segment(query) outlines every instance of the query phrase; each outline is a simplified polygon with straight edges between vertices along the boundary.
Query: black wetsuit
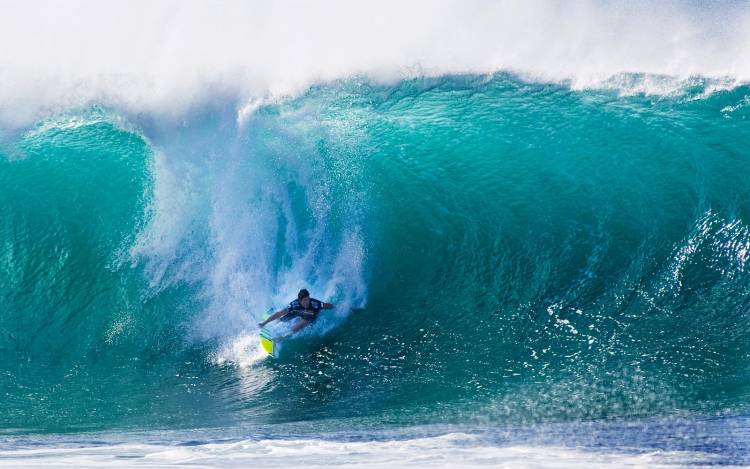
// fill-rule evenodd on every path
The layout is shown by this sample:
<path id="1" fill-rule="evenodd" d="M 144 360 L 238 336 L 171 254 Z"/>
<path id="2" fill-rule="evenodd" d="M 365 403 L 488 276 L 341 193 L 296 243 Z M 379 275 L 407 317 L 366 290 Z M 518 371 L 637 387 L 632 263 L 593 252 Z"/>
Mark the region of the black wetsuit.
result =
<path id="1" fill-rule="evenodd" d="M 300 317 L 308 321 L 312 322 L 316 320 L 318 315 L 323 308 L 324 303 L 314 298 L 310 298 L 308 309 L 303 308 L 299 300 L 292 301 L 286 308 L 287 314 L 280 318 L 281 321 L 288 321 L 296 317 Z"/>

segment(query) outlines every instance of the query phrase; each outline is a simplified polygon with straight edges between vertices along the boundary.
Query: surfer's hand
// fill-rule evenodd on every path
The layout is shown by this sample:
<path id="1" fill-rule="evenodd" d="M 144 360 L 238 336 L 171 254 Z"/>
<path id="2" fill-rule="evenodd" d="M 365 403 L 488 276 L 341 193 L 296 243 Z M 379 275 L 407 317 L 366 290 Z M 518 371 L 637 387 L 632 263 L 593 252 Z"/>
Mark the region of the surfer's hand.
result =
<path id="1" fill-rule="evenodd" d="M 259 321 L 258 326 L 262 328 L 263 327 L 266 325 L 266 322 L 260 322 Z"/>

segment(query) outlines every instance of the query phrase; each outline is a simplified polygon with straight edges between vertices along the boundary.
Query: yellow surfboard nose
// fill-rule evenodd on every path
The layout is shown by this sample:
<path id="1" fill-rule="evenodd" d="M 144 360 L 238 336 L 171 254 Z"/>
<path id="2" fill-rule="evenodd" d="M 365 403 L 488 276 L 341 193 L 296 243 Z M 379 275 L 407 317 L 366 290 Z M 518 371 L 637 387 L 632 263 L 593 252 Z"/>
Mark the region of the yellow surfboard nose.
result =
<path id="1" fill-rule="evenodd" d="M 274 355 L 274 350 L 275 346 L 274 341 L 269 338 L 262 335 L 261 334 L 260 342 L 263 349 L 270 355 Z"/>
<path id="2" fill-rule="evenodd" d="M 264 351 L 275 358 L 277 359 L 280 348 L 280 344 L 276 343 L 273 339 L 270 333 L 265 329 L 261 329 L 260 333 L 259 333 L 261 345 Z"/>
<path id="3" fill-rule="evenodd" d="M 265 328 L 261 328 L 259 332 L 260 342 L 262 347 L 264 351 L 275 358 L 277 358 L 280 350 L 280 344 L 276 343 L 273 339 L 270 331 Z M 273 313 L 273 308 L 271 308 L 265 312 L 262 319 L 265 320 Z"/>

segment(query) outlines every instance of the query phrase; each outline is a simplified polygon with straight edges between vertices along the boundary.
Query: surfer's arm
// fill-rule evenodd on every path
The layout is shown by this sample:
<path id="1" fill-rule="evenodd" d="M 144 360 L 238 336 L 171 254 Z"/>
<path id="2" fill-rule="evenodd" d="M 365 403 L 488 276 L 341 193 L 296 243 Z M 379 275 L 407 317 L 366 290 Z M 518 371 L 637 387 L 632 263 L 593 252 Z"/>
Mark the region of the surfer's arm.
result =
<path id="1" fill-rule="evenodd" d="M 264 321 L 263 321 L 257 324 L 261 327 L 264 327 L 266 324 L 275 320 L 288 313 L 287 307 L 276 312 Z"/>
<path id="2" fill-rule="evenodd" d="M 335 308 L 335 305 L 330 303 L 322 303 L 322 309 L 331 309 Z"/>

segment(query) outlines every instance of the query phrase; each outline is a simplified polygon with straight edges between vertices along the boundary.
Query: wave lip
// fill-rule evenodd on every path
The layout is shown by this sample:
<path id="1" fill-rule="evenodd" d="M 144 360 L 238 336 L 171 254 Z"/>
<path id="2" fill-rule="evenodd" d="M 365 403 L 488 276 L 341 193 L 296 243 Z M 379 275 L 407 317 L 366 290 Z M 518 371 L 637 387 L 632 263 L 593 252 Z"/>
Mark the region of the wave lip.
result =
<path id="1" fill-rule="evenodd" d="M 321 4 L 301 5 L 297 2 L 223 2 L 221 9 L 198 2 L 162 2 L 155 6 L 144 1 L 104 6 L 94 1 L 80 0 L 63 5 L 52 2 L 33 2 L 7 8 L 0 22 L 0 40 L 7 45 L 0 52 L 0 118 L 6 122 L 31 122 L 44 113 L 99 102 L 136 112 L 150 112 L 165 117 L 178 117 L 216 94 L 228 93 L 242 97 L 238 110 L 275 96 L 297 95 L 315 83 L 356 76 L 391 82 L 409 77 L 509 71 L 534 80 L 571 83 L 577 88 L 595 87 L 620 74 L 663 75 L 682 79 L 691 76 L 745 82 L 750 76 L 750 9 L 741 3 L 721 2 L 721 7 L 675 2 L 543 2 L 539 1 L 495 4 L 482 1 L 417 1 L 404 5 L 394 1 L 350 3 L 336 0 Z"/>

